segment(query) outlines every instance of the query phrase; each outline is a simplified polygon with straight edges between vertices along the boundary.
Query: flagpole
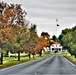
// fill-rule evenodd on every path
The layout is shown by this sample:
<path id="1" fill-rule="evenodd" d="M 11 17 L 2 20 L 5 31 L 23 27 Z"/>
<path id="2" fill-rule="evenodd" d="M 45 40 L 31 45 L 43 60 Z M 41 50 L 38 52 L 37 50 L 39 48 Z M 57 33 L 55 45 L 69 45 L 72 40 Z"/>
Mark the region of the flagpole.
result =
<path id="1" fill-rule="evenodd" d="M 57 37 L 58 39 L 57 34 L 57 27 L 60 26 L 57 22 L 58 22 L 58 19 L 56 19 L 56 43 L 57 41 Z"/>
<path id="2" fill-rule="evenodd" d="M 57 25 L 58 19 L 56 17 L 56 43 L 57 41 Z"/>

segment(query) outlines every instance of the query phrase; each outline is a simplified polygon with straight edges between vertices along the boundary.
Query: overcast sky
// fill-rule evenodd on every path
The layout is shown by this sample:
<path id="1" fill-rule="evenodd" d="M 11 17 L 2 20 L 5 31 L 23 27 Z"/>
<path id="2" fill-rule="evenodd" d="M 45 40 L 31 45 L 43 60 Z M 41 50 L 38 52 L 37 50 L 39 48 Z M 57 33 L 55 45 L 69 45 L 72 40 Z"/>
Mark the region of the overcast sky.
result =
<path id="1" fill-rule="evenodd" d="M 39 34 L 43 31 L 48 32 L 51 36 L 53 35 L 57 35 L 55 34 L 59 35 L 61 32 L 61 30 L 67 27 L 68 28 L 72 27 L 76 25 L 76 0 L 2 0 L 5 2 L 9 3 L 13 3 L 17 4 L 15 3 L 22 4 L 22 8 L 27 12 L 26 20 L 27 19 L 31 22 L 29 23 L 33 23 L 37 24 L 37 31 L 39 35 L 41 35 Z M 57 23 L 61 26 L 59 26 L 57 27 L 56 25 L 56 17 L 58 20 L 58 22 Z M 57 30 L 56 30 L 56 26 L 57 28 Z"/>

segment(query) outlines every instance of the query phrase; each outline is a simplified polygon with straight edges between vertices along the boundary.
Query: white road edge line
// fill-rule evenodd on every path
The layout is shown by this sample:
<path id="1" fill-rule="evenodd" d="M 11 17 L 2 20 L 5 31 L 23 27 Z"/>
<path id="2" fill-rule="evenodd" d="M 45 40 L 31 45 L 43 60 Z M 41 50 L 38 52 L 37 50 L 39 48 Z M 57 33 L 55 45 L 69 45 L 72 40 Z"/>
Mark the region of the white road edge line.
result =
<path id="1" fill-rule="evenodd" d="M 71 65 L 75 66 L 75 64 L 74 64 L 68 60 L 64 57 L 64 59 L 70 63 Z"/>
<path id="2" fill-rule="evenodd" d="M 0 71 L 2 71 L 13 68 L 23 64 L 24 64 L 26 63 L 23 63 L 19 64 L 8 67 L 1 69 Z"/>
<path id="3" fill-rule="evenodd" d="M 29 62 L 26 62 L 22 63 L 15 65 L 4 68 L 0 70 L 1 71 L 3 71 L 9 69 L 22 65 L 26 63 L 27 63 Z"/>
<path id="4" fill-rule="evenodd" d="M 12 66 L 5 68 L 1 69 L 0 71 L 2 71 L 13 68 L 21 65 L 25 64 L 25 62 L 23 63 Z M 52 55 L 51 59 L 53 57 Z M 27 61 L 26 63 L 28 63 Z"/>

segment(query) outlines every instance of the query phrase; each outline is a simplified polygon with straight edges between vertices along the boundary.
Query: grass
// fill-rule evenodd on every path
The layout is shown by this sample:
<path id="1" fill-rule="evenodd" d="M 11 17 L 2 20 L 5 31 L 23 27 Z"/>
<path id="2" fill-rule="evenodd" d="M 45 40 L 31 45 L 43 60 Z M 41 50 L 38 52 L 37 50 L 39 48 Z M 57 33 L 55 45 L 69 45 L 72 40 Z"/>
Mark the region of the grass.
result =
<path id="1" fill-rule="evenodd" d="M 74 55 L 70 56 L 64 56 L 74 62 L 76 62 L 76 59 Z"/>
<path id="2" fill-rule="evenodd" d="M 72 55 L 67 51 L 66 51 L 64 56 L 72 61 L 76 63 L 76 59 L 74 55 L 70 56 Z"/>
<path id="3" fill-rule="evenodd" d="M 39 56 L 37 53 L 34 57 L 35 58 L 29 58 L 27 53 L 25 56 L 25 54 L 21 54 L 20 61 L 18 61 L 18 55 L 16 53 L 16 57 L 15 59 L 15 54 L 11 54 L 11 57 L 3 57 L 3 64 L 1 65 L 0 63 L 0 68 L 2 68 L 14 65 L 25 62 L 36 59 L 41 58 L 46 56 L 51 55 L 50 52 L 45 52 L 45 53 L 41 55 L 43 56 Z"/>
<path id="4" fill-rule="evenodd" d="M 59 53 L 54 53 L 46 52 L 41 55 L 43 56 L 39 56 L 39 54 L 36 54 L 34 57 L 33 59 L 33 57 L 31 58 L 28 57 L 28 53 L 24 54 L 26 53 L 21 53 L 20 56 L 21 54 L 20 61 L 18 61 L 18 54 L 12 54 L 11 55 L 10 57 L 3 57 L 3 63 L 4 64 L 0 65 L 0 68 L 2 68 L 14 65 L 21 63 L 26 62 L 40 58 L 47 56 L 51 55 L 49 56 L 53 55 L 57 55 L 55 56 L 60 55 L 66 55 L 66 53 L 65 52 Z M 76 59 L 73 57 L 75 56 L 68 56 L 66 57 L 72 60 L 75 60 L 76 61 Z M 15 56 L 15 55 L 16 55 L 16 59 Z"/>
<path id="5" fill-rule="evenodd" d="M 18 57 L 14 58 L 16 57 L 4 57 L 3 59 L 3 63 L 4 64 L 0 65 L 0 68 L 2 68 L 13 65 L 18 64 L 24 62 L 28 62 L 26 61 L 33 60 L 28 57 L 21 57 L 19 62 L 18 60 Z"/>

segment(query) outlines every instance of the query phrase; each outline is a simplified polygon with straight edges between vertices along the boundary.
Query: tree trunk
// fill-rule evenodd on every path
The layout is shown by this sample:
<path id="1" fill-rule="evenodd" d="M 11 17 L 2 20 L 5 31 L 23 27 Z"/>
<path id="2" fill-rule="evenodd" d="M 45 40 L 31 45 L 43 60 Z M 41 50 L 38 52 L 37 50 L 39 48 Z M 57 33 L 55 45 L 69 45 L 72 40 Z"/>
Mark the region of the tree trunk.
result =
<path id="1" fill-rule="evenodd" d="M 15 54 L 15 59 L 16 57 L 16 52 Z"/>
<path id="2" fill-rule="evenodd" d="M 40 57 L 42 55 L 42 51 L 40 51 Z"/>
<path id="3" fill-rule="evenodd" d="M 30 57 L 28 58 L 31 58 L 30 51 L 28 56 Z"/>
<path id="4" fill-rule="evenodd" d="M 6 56 L 9 56 L 8 51 L 6 51 Z"/>
<path id="5" fill-rule="evenodd" d="M 3 64 L 3 53 L 1 53 L 0 64 Z"/>
<path id="6" fill-rule="evenodd" d="M 32 54 L 34 59 L 34 57 L 35 53 L 33 52 Z"/>
<path id="7" fill-rule="evenodd" d="M 20 51 L 18 51 L 18 61 L 20 61 Z"/>
<path id="8" fill-rule="evenodd" d="M 76 59 L 76 55 L 75 53 L 75 57 Z"/>
<path id="9" fill-rule="evenodd" d="M 34 59 L 34 54 L 33 57 Z"/>

